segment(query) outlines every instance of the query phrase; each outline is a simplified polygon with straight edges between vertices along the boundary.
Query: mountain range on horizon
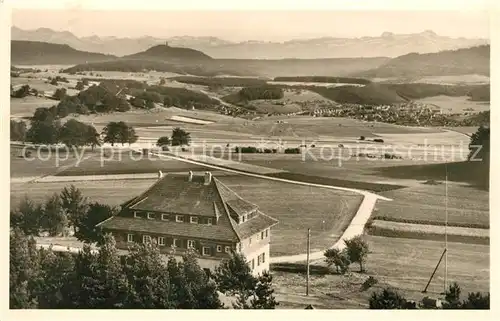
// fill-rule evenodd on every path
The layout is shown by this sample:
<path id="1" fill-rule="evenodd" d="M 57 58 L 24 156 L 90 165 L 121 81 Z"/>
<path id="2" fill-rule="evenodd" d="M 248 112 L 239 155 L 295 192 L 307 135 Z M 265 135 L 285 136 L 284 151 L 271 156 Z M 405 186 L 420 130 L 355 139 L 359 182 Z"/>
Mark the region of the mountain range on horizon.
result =
<path id="1" fill-rule="evenodd" d="M 234 42 L 214 37 L 204 37 L 182 36 L 159 38 L 148 36 L 136 38 L 126 38 L 93 36 L 79 37 L 68 31 L 57 31 L 47 28 L 41 28 L 34 30 L 24 30 L 14 26 L 11 29 L 12 40 L 34 41 L 68 45 L 76 50 L 121 56 L 125 56 L 146 50 L 157 45 L 167 43 L 171 46 L 199 50 L 216 59 L 279 59 L 292 58 L 307 59 L 361 57 L 395 57 L 411 53 L 429 53 L 470 47 L 489 44 L 489 39 L 481 39 L 453 38 L 439 35 L 429 30 L 413 34 L 394 34 L 386 31 L 378 37 L 345 38 L 333 37 L 326 37 L 306 39 L 294 39 L 283 42 L 271 42 L 250 40 L 241 42 Z"/>

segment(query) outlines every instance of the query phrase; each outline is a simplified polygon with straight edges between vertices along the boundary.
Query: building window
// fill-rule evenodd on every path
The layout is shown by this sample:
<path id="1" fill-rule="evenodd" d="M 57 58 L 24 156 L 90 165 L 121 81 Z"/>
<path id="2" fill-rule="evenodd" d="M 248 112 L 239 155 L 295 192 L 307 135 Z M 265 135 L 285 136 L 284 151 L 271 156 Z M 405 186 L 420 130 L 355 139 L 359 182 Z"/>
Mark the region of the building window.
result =
<path id="1" fill-rule="evenodd" d="M 243 251 L 242 250 L 242 243 L 239 243 L 238 246 L 239 252 Z"/>
<path id="2" fill-rule="evenodd" d="M 177 239 L 173 239 L 173 243 L 172 244 L 174 247 L 178 247 L 179 245 L 179 240 Z"/>
<path id="3" fill-rule="evenodd" d="M 210 247 L 203 247 L 203 255 L 208 256 L 210 255 Z"/>
<path id="4" fill-rule="evenodd" d="M 151 243 L 151 237 L 148 235 L 143 235 L 143 242 L 144 244 L 149 243 Z"/>
<path id="5" fill-rule="evenodd" d="M 127 234 L 127 242 L 129 242 L 129 243 L 134 241 L 133 236 L 133 234 Z"/>
<path id="6" fill-rule="evenodd" d="M 167 214 L 161 214 L 161 219 L 165 221 L 168 221 L 169 219 L 169 215 Z"/>
<path id="7" fill-rule="evenodd" d="M 155 219 L 155 214 L 150 212 L 147 213 L 147 218 L 150 219 Z"/>
<path id="8" fill-rule="evenodd" d="M 240 217 L 242 222 L 240 223 L 244 223 L 246 218 L 246 216 L 244 215 Z"/>
<path id="9" fill-rule="evenodd" d="M 176 215 L 176 222 L 184 222 L 184 217 L 181 215 Z"/>
<path id="10" fill-rule="evenodd" d="M 255 262 L 253 258 L 251 262 L 252 264 L 251 263 L 252 266 L 252 271 L 255 267 Z"/>
<path id="11" fill-rule="evenodd" d="M 212 218 L 208 218 L 207 223 L 207 225 L 212 225 Z"/>
<path id="12" fill-rule="evenodd" d="M 161 246 L 165 246 L 165 238 L 163 237 L 159 237 L 158 240 L 158 244 Z"/>
<path id="13" fill-rule="evenodd" d="M 251 245 L 252 241 L 252 237 L 249 237 L 249 245 Z"/>
<path id="14" fill-rule="evenodd" d="M 269 229 L 266 229 L 265 232 L 265 237 L 267 238 L 268 237 L 268 233 Z"/>
<path id="15" fill-rule="evenodd" d="M 259 266 L 261 262 L 261 257 L 259 254 L 257 262 L 257 266 Z"/>
<path id="16" fill-rule="evenodd" d="M 217 252 L 222 252 L 222 246 L 221 245 L 217 245 Z"/>
<path id="17" fill-rule="evenodd" d="M 230 247 L 229 246 L 225 246 L 225 253 L 230 253 Z"/>
<path id="18" fill-rule="evenodd" d="M 134 211 L 134 218 L 140 218 L 140 216 L 138 212 L 136 211 Z"/>
<path id="19" fill-rule="evenodd" d="M 265 263 L 265 253 L 262 253 L 262 263 Z"/>
<path id="20" fill-rule="evenodd" d="M 264 231 L 262 231 L 261 234 L 261 239 L 264 239 Z"/>
<path id="21" fill-rule="evenodd" d="M 197 224 L 198 222 L 198 217 L 194 216 L 191 216 L 190 219 L 190 223 Z"/>
<path id="22" fill-rule="evenodd" d="M 187 246 L 189 247 L 187 248 L 194 248 L 195 246 L 195 241 L 193 240 L 188 240 Z"/>

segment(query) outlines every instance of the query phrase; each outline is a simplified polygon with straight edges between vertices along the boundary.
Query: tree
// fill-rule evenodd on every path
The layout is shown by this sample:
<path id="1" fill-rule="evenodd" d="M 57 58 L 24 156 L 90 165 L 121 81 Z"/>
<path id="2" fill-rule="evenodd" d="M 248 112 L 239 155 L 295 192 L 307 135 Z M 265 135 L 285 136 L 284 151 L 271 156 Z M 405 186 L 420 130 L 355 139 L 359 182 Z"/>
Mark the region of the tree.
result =
<path id="1" fill-rule="evenodd" d="M 355 262 L 359 263 L 361 272 L 364 272 L 364 267 L 363 265 L 369 252 L 369 248 L 367 243 L 362 238 L 360 234 L 348 240 L 344 240 L 346 247 L 346 252 L 349 258 L 349 262 Z"/>
<path id="2" fill-rule="evenodd" d="M 122 121 L 118 122 L 109 122 L 103 130 L 104 138 L 104 142 L 111 143 L 112 147 L 116 143 L 128 143 L 130 144 L 136 141 L 138 137 L 135 133 L 135 130 Z"/>
<path id="3" fill-rule="evenodd" d="M 83 249 L 76 255 L 74 271 L 68 279 L 66 283 L 61 290 L 63 298 L 61 304 L 61 308 L 69 309 L 74 308 L 98 309 L 123 308 L 127 302 L 129 293 L 128 288 L 128 283 L 118 254 L 115 245 L 114 239 L 108 235 L 103 244 L 96 253 L 93 253 L 89 245 L 84 243 Z"/>
<path id="4" fill-rule="evenodd" d="M 88 208 L 86 212 L 83 216 L 79 218 L 76 224 L 76 228 L 75 237 L 79 240 L 83 242 L 92 243 L 96 242 L 100 244 L 104 239 L 104 235 L 100 229 L 96 225 L 101 222 L 113 216 L 115 212 L 115 210 L 109 206 L 95 202 L 88 205 Z"/>
<path id="5" fill-rule="evenodd" d="M 217 284 L 218 290 L 229 295 L 236 295 L 238 299 L 237 307 L 242 308 L 248 308 L 248 301 L 253 294 L 258 281 L 251 273 L 251 270 L 244 256 L 239 253 L 233 253 L 230 254 L 230 258 L 222 261 L 215 269 L 214 278 Z"/>
<path id="6" fill-rule="evenodd" d="M 66 89 L 67 88 L 57 88 L 54 93 L 52 97 L 55 99 L 60 100 L 61 100 L 65 97 L 67 92 Z"/>
<path id="7" fill-rule="evenodd" d="M 369 309 L 404 309 L 407 304 L 406 299 L 402 296 L 395 290 L 388 288 L 384 288 L 381 292 L 377 293 L 378 292 L 373 292 L 369 300 Z"/>
<path id="8" fill-rule="evenodd" d="M 483 294 L 479 292 L 472 292 L 468 294 L 468 298 L 462 304 L 462 309 L 490 309 L 490 295 L 489 293 Z"/>
<path id="9" fill-rule="evenodd" d="M 32 122 L 43 122 L 52 123 L 56 118 L 56 114 L 52 112 L 52 110 L 48 108 L 44 107 L 41 107 L 36 109 L 34 114 L 32 118 Z"/>
<path id="10" fill-rule="evenodd" d="M 85 214 L 87 210 L 87 198 L 83 196 L 80 190 L 73 185 L 70 185 L 70 188 L 66 187 L 62 190 L 60 195 L 62 206 L 65 209 L 68 216 L 69 223 L 73 226 L 75 233 L 77 232 L 76 227 L 79 225 L 80 221 Z"/>
<path id="11" fill-rule="evenodd" d="M 50 78 L 50 84 L 56 86 L 58 85 L 57 79 L 56 78 L 52 78 L 51 80 Z"/>
<path id="12" fill-rule="evenodd" d="M 279 305 L 274 296 L 274 289 L 272 289 L 272 275 L 268 271 L 264 271 L 258 278 L 258 281 L 255 289 L 255 293 L 254 298 L 252 298 L 250 302 L 251 308 L 256 309 L 275 309 L 277 305 Z"/>
<path id="13" fill-rule="evenodd" d="M 42 122 L 36 121 L 32 123 L 30 128 L 26 134 L 26 140 L 33 143 L 38 144 L 55 144 L 58 142 L 59 130 L 60 126 L 58 122 Z"/>
<path id="14" fill-rule="evenodd" d="M 489 164 L 490 142 L 490 128 L 488 127 L 480 126 L 476 132 L 471 136 L 469 147 L 470 153 L 469 151 L 468 159 L 471 160 L 473 159 L 476 160 L 480 159 L 484 161 Z M 481 149 L 477 151 L 478 147 Z"/>
<path id="15" fill-rule="evenodd" d="M 79 81 L 78 81 L 75 87 L 76 90 L 82 90 L 84 89 L 84 85 L 83 82 Z"/>
<path id="16" fill-rule="evenodd" d="M 146 100 L 146 105 L 144 106 L 148 109 L 156 108 L 155 107 L 155 105 L 153 101 L 151 100 Z"/>
<path id="17" fill-rule="evenodd" d="M 327 249 L 324 254 L 325 258 L 325 261 L 330 268 L 333 265 L 335 265 L 337 274 L 338 273 L 342 273 L 343 274 L 347 272 L 349 268 L 350 263 L 349 258 L 347 251 L 342 251 L 336 248 L 331 248 L 333 249 Z"/>
<path id="18" fill-rule="evenodd" d="M 138 139 L 138 135 L 136 135 L 135 130 L 133 127 L 129 126 L 123 131 L 124 135 L 121 140 L 122 144 L 125 142 L 129 144 L 129 145 L 136 142 Z"/>
<path id="19" fill-rule="evenodd" d="M 165 82 L 165 78 L 161 77 L 160 80 L 159 85 L 161 86 L 165 85 L 166 81 Z"/>
<path id="20" fill-rule="evenodd" d="M 33 201 L 26 196 L 20 201 L 18 208 L 10 212 L 10 222 L 12 227 L 19 229 L 26 235 L 38 236 L 40 231 L 40 217 L 42 216 L 43 210 L 42 205 L 35 205 Z"/>
<path id="21" fill-rule="evenodd" d="M 27 127 L 25 122 L 23 121 L 16 121 L 11 119 L 10 122 L 10 140 L 13 141 L 20 141 L 24 142 L 26 138 Z"/>
<path id="22" fill-rule="evenodd" d="M 12 93 L 14 94 L 11 94 L 12 97 L 17 98 L 23 98 L 29 95 L 30 91 L 30 86 L 28 85 L 23 85 L 17 90 Z"/>
<path id="23" fill-rule="evenodd" d="M 170 145 L 170 138 L 167 136 L 163 136 L 161 137 L 157 140 L 156 145 L 159 147 L 167 146 Z"/>
<path id="24" fill-rule="evenodd" d="M 55 252 L 50 249 L 42 249 L 44 248 L 38 250 L 40 265 L 40 276 L 36 285 L 37 296 L 38 300 L 38 308 L 49 309 L 62 308 L 64 300 L 62 291 L 62 288 L 66 285 L 74 271 L 75 260 L 74 259 L 73 254 L 66 252 Z"/>
<path id="25" fill-rule="evenodd" d="M 77 148 L 88 145 L 94 145 L 98 143 L 96 140 L 98 136 L 98 134 L 96 130 L 93 126 L 85 124 L 74 119 L 70 119 L 63 125 L 59 132 L 59 141 L 63 143 L 69 147 L 77 147 Z"/>
<path id="26" fill-rule="evenodd" d="M 39 270 L 37 250 L 35 246 L 35 242 L 32 238 L 28 239 L 22 231 L 18 229 L 13 229 L 10 233 L 9 278 L 9 305 L 10 309 L 27 309 L 36 308 L 38 305 L 36 294 L 33 290 L 33 284 L 37 279 L 39 274 Z"/>
<path id="27" fill-rule="evenodd" d="M 68 220 L 60 198 L 58 194 L 54 194 L 46 200 L 44 205 L 42 214 L 40 220 L 40 227 L 49 233 L 49 236 L 58 236 L 63 233 L 65 228 L 68 224 Z"/>
<path id="28" fill-rule="evenodd" d="M 171 138 L 171 142 L 172 146 L 178 146 L 189 145 L 191 140 L 190 133 L 189 133 L 178 127 L 177 127 L 173 129 Z"/>

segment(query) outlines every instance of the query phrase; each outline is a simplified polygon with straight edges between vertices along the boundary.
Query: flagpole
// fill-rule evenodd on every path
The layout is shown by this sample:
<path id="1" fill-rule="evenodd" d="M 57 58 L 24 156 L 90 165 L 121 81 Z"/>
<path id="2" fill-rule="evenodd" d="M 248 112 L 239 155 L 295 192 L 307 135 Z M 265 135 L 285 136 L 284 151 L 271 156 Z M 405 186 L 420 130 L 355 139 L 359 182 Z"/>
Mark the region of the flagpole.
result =
<path id="1" fill-rule="evenodd" d="M 310 243 L 310 227 L 307 232 L 307 259 L 306 284 L 306 296 L 310 295 L 309 294 L 309 277 L 310 273 L 309 264 Z"/>

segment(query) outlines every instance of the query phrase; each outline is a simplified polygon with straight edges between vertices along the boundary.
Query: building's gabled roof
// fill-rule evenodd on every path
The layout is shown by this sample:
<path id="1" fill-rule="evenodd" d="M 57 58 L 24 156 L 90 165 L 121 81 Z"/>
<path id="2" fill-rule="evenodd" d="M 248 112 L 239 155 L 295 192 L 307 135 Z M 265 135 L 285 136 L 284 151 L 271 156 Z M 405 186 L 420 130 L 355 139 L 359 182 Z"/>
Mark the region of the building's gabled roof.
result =
<path id="1" fill-rule="evenodd" d="M 214 206 L 214 202 L 220 202 L 220 198 L 213 182 L 207 185 L 204 184 L 204 176 L 194 176 L 190 182 L 186 176 L 174 175 L 167 175 L 161 179 L 133 202 L 126 206 L 133 210 L 162 212 L 212 217 L 216 217 Z"/>
<path id="2" fill-rule="evenodd" d="M 191 182 L 186 175 L 174 175 L 170 174 L 158 180 L 153 186 L 137 197 L 123 204 L 124 210 L 150 211 L 152 212 L 171 213 L 198 216 L 214 217 L 214 225 L 183 223 L 127 217 L 124 213 L 100 223 L 101 227 L 106 229 L 144 232 L 231 241 L 239 241 L 276 224 L 278 221 L 266 215 L 259 211 L 257 205 L 247 202 L 217 179 L 213 177 L 207 185 L 204 176 L 192 176 Z M 240 224 L 232 217 L 230 211 L 237 215 L 244 215 L 257 210 L 256 215 Z"/>

